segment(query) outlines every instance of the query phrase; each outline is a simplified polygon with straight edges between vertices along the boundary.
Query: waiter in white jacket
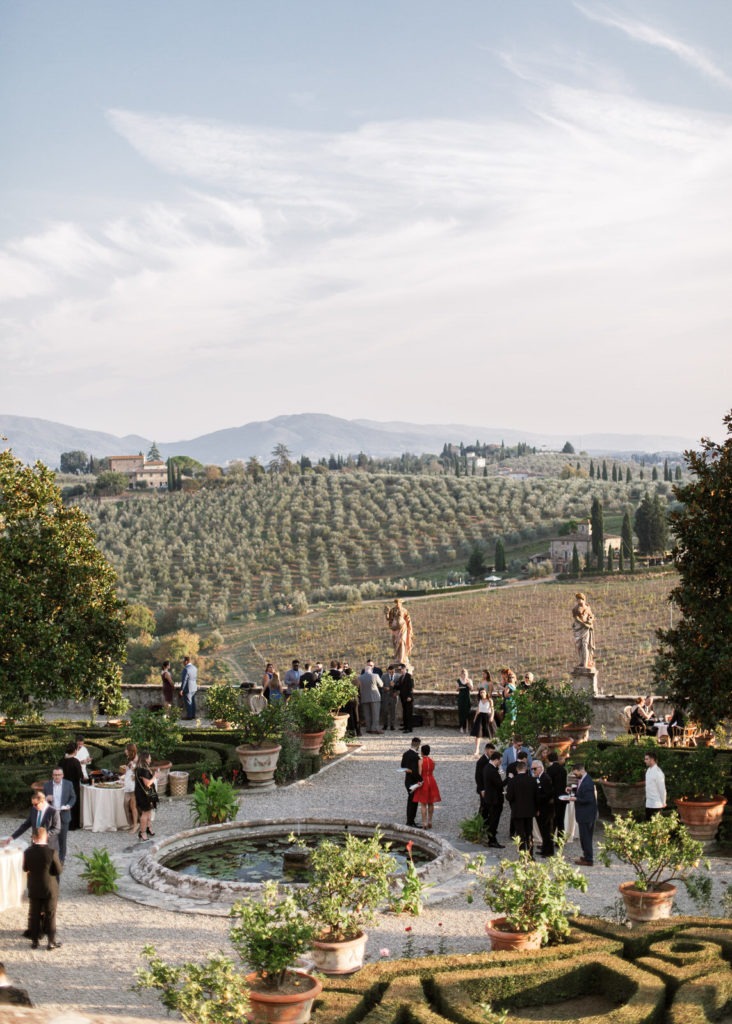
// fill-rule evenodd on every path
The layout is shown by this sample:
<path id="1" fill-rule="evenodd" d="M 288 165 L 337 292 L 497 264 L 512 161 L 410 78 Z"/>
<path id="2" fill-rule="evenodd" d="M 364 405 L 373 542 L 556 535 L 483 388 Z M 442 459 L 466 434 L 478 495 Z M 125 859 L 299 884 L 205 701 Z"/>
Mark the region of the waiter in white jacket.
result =
<path id="1" fill-rule="evenodd" d="M 646 766 L 645 789 L 646 822 L 666 807 L 666 792 L 665 777 L 657 762 L 657 758 L 655 752 L 647 752 L 644 758 Z"/>

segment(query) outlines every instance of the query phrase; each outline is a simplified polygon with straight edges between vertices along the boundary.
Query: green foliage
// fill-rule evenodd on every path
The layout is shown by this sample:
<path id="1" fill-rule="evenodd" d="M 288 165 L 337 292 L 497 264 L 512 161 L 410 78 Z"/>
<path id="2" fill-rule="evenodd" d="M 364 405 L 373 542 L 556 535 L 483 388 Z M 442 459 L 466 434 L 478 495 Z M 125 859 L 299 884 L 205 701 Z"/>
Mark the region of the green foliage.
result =
<path id="1" fill-rule="evenodd" d="M 98 474 L 94 489 L 95 494 L 99 496 L 118 496 L 123 494 L 128 490 L 130 483 L 130 479 L 126 474 L 111 470 L 107 470 Z"/>
<path id="2" fill-rule="evenodd" d="M 590 518 L 591 522 L 591 537 L 592 551 L 596 558 L 602 557 L 604 550 L 604 512 L 602 503 L 598 497 L 594 497 L 592 501 Z M 607 479 L 607 469 L 603 460 L 603 479 Z"/>
<path id="3" fill-rule="evenodd" d="M 86 881 L 91 892 L 95 895 L 103 895 L 109 893 L 116 893 L 118 889 L 117 880 L 121 875 L 112 861 L 109 853 L 106 849 L 96 848 L 91 854 L 77 853 L 73 855 L 84 863 L 84 868 L 80 873 L 80 877 Z"/>
<path id="4" fill-rule="evenodd" d="M 281 700 L 267 705 L 261 712 L 254 712 L 244 707 L 236 724 L 240 739 L 241 745 L 259 747 L 275 745 L 280 743 L 284 728 L 284 710 Z"/>
<path id="5" fill-rule="evenodd" d="M 67 452 L 62 452 L 60 456 L 60 473 L 79 473 L 84 474 L 89 471 L 89 457 L 86 452 L 79 450 L 75 450 Z"/>
<path id="6" fill-rule="evenodd" d="M 307 733 L 314 733 L 325 731 L 333 721 L 331 713 L 321 700 L 318 688 L 298 690 L 292 693 L 285 706 L 285 721 L 288 726 L 298 732 Z"/>
<path id="7" fill-rule="evenodd" d="M 303 761 L 302 747 L 299 737 L 291 732 L 285 731 L 280 738 L 281 747 L 274 776 L 276 784 L 281 785 L 302 777 L 301 765 Z"/>
<path id="8" fill-rule="evenodd" d="M 578 751 L 578 758 L 583 759 L 588 772 L 594 779 L 604 779 L 614 783 L 632 784 L 644 781 L 646 768 L 644 760 L 645 750 L 651 750 L 658 755 L 658 747 L 656 741 L 650 738 L 637 743 L 631 741 L 633 737 L 628 737 L 628 741 L 619 741 L 605 745 L 601 748 L 596 744 L 591 743 L 583 744 Z"/>
<path id="9" fill-rule="evenodd" d="M 207 717 L 212 720 L 219 720 L 236 723 L 241 718 L 242 708 L 239 689 L 227 684 L 217 684 L 209 687 L 205 694 L 205 702 Z"/>
<path id="10" fill-rule="evenodd" d="M 517 689 L 513 698 L 515 717 L 506 716 L 498 731 L 499 737 L 508 743 L 513 735 L 520 736 L 533 750 L 538 746 L 539 736 L 559 734 L 565 724 L 589 724 L 593 716 L 591 699 L 588 694 L 575 691 L 569 683 L 553 686 L 545 679 L 537 679 L 528 690 Z"/>
<path id="11" fill-rule="evenodd" d="M 732 413 L 723 418 L 729 435 L 722 446 L 703 438 L 701 452 L 687 451 L 684 458 L 693 477 L 687 485 L 675 485 L 674 494 L 682 506 L 671 513 L 670 520 L 676 543 L 673 554 L 680 577 L 679 585 L 672 591 L 671 600 L 682 616 L 676 627 L 658 632 L 659 650 L 656 666 L 656 678 L 667 686 L 670 699 L 686 709 L 690 717 L 707 729 L 732 716 L 732 690 L 728 684 L 732 674 Z"/>
<path id="12" fill-rule="evenodd" d="M 319 937 L 331 941 L 355 938 L 374 917 L 377 907 L 386 900 L 389 892 L 390 879 L 396 867 L 396 861 L 388 852 L 390 844 L 383 842 L 380 832 L 376 831 L 370 838 L 359 838 L 347 832 L 344 843 L 342 847 L 329 840 L 322 840 L 311 856 L 312 880 L 300 894 L 301 905 L 305 907 L 318 929 Z"/>
<path id="13" fill-rule="evenodd" d="M 636 888 L 645 891 L 658 891 L 663 884 L 677 880 L 685 883 L 695 869 L 702 863 L 708 870 L 709 864 L 707 860 L 702 861 L 703 844 L 692 839 L 674 811 L 668 816 L 659 814 L 652 816 L 649 821 L 637 822 L 632 815 L 620 816 L 605 824 L 604 839 L 599 848 L 599 858 L 606 867 L 611 865 L 611 855 L 633 868 Z"/>
<path id="14" fill-rule="evenodd" d="M 478 843 L 483 841 L 485 837 L 485 823 L 481 814 L 477 811 L 471 818 L 465 819 L 459 823 L 460 833 L 462 838 L 469 842 Z"/>
<path id="15" fill-rule="evenodd" d="M 514 840 L 517 853 L 517 859 L 504 859 L 491 871 L 485 872 L 485 857 L 478 857 L 469 867 L 478 877 L 481 883 L 484 901 L 491 910 L 506 917 L 509 927 L 516 931 L 540 931 L 542 945 L 563 940 L 570 933 L 568 917 L 579 909 L 568 901 L 566 890 L 570 888 L 583 892 L 587 891 L 588 883 L 586 877 L 563 858 L 564 840 L 558 843 L 557 855 L 542 862 L 533 860 L 529 852 L 520 848 L 520 841 L 517 836 Z"/>
<path id="16" fill-rule="evenodd" d="M 201 825 L 218 824 L 234 820 L 238 812 L 239 806 L 235 791 L 231 784 L 219 778 L 210 778 L 206 776 L 201 783 L 197 782 L 194 787 L 191 815 L 196 824 Z"/>
<path id="17" fill-rule="evenodd" d="M 156 626 L 155 617 L 153 613 L 146 605 L 139 603 L 128 604 L 125 609 L 125 620 L 128 637 L 135 638 L 143 634 L 152 635 L 156 632 Z"/>
<path id="18" fill-rule="evenodd" d="M 299 956 L 309 949 L 315 934 L 315 928 L 292 894 L 283 895 L 275 881 L 264 883 L 261 901 L 252 897 L 237 902 L 233 907 L 230 915 L 236 922 L 230 930 L 230 940 L 242 959 L 255 971 L 265 986 L 275 990 L 283 984 L 287 971 Z"/>
<path id="19" fill-rule="evenodd" d="M 676 756 L 664 760 L 663 769 L 666 776 L 666 784 L 669 795 L 674 799 L 685 798 L 696 800 L 712 800 L 724 795 L 729 771 L 728 756 L 720 753 L 711 748 L 697 748 L 686 751 L 675 752 Z"/>
<path id="20" fill-rule="evenodd" d="M 668 525 L 665 505 L 658 494 L 653 495 L 645 494 L 635 514 L 634 527 L 638 540 L 638 548 L 641 554 L 652 554 L 665 551 L 668 543 Z"/>
<path id="21" fill-rule="evenodd" d="M 144 708 L 137 708 L 130 714 L 130 736 L 140 750 L 149 750 L 155 760 L 166 760 L 182 740 L 183 734 L 179 724 L 180 711 L 175 707 L 155 711 Z"/>
<path id="22" fill-rule="evenodd" d="M 406 845 L 408 860 L 406 873 L 400 881 L 401 888 L 398 894 L 393 895 L 389 905 L 390 910 L 397 914 L 408 913 L 418 917 L 422 912 L 424 892 L 431 884 L 424 882 L 419 875 L 413 861 L 412 852 L 413 844 L 410 840 Z"/>
<path id="23" fill-rule="evenodd" d="M 20 717 L 34 704 L 41 707 L 56 700 L 102 700 L 119 692 L 121 666 L 125 657 L 125 630 L 122 604 L 116 594 L 117 575 L 97 548 L 87 517 L 76 507 L 65 509 L 52 472 L 40 463 L 33 468 L 23 466 L 8 450 L 0 452 L 0 677 L 0 706 L 8 716 Z"/>
<path id="24" fill-rule="evenodd" d="M 484 548 L 480 545 L 474 543 L 466 567 L 466 571 L 469 577 L 476 579 L 482 578 L 488 570 L 485 561 L 485 553 Z"/>
<path id="25" fill-rule="evenodd" d="M 186 963 L 176 966 L 171 965 L 160 959 L 153 945 L 146 945 L 143 949 L 143 955 L 148 959 L 148 969 L 139 968 L 136 972 L 135 990 L 155 989 L 159 992 L 162 1004 L 169 1011 L 177 1011 L 188 1024 L 241 1024 L 246 1019 L 249 1009 L 248 987 L 244 976 L 230 959 L 221 954 L 215 954 L 202 964 Z"/>
<path id="26" fill-rule="evenodd" d="M 335 678 L 328 673 L 322 677 L 317 689 L 318 699 L 323 706 L 332 713 L 336 713 L 350 701 L 358 698 L 359 692 L 353 674 L 339 678 Z"/>

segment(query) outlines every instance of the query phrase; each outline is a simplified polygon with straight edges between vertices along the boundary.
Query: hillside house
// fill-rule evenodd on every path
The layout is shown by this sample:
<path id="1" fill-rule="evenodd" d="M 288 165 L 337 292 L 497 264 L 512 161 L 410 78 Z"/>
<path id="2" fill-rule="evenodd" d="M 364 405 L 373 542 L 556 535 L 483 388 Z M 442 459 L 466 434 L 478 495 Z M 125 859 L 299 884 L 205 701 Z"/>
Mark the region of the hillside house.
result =
<path id="1" fill-rule="evenodd" d="M 559 573 L 571 571 L 573 549 L 576 544 L 581 565 L 584 565 L 587 557 L 592 551 L 592 532 L 590 520 L 578 524 L 577 531 L 551 540 L 549 556 L 555 572 Z M 617 536 L 604 536 L 604 549 L 606 553 L 609 547 L 613 549 L 616 556 L 621 546 L 621 538 Z"/>
<path id="2" fill-rule="evenodd" d="M 167 463 L 162 460 L 153 460 L 147 461 L 142 453 L 135 455 L 109 456 L 108 459 L 110 470 L 124 474 L 130 477 L 130 484 L 135 487 L 153 489 L 159 489 L 167 486 Z"/>

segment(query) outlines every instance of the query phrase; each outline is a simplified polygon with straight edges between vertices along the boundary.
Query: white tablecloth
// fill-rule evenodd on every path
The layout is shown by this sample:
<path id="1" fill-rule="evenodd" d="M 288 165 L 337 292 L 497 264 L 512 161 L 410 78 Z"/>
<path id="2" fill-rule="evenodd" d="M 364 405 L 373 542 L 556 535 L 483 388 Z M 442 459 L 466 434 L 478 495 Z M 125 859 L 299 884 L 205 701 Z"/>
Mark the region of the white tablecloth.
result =
<path id="1" fill-rule="evenodd" d="M 23 893 L 25 886 L 25 877 L 22 869 L 23 855 L 23 850 L 12 846 L 5 849 L 0 849 L 0 911 L 21 906 Z"/>
<path id="2" fill-rule="evenodd" d="M 111 789 L 81 785 L 81 821 L 83 829 L 89 829 L 94 832 L 109 831 L 115 831 L 120 828 L 126 828 L 128 824 L 124 809 L 124 791 L 122 787 Z"/>
<path id="3" fill-rule="evenodd" d="M 577 836 L 575 817 L 575 807 L 574 802 L 569 801 L 564 802 L 565 810 L 564 828 L 567 842 L 573 841 Z M 542 839 L 537 820 L 534 818 L 533 829 L 533 835 L 535 844 L 541 844 Z"/>

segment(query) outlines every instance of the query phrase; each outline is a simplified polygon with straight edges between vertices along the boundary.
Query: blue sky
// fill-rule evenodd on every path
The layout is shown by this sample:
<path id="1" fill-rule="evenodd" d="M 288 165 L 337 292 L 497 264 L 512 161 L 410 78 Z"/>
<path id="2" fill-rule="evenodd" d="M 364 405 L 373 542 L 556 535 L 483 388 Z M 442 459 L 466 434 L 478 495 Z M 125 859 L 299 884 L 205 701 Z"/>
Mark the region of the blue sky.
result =
<path id="1" fill-rule="evenodd" d="M 533 0 L 371 1 L 325 0 L 125 0 L 0 0 L 0 284 L 0 411 L 169 441 L 284 413 L 316 411 L 353 418 L 472 423 L 565 434 L 607 431 L 719 436 L 731 392 L 732 168 L 732 7 L 727 0 L 650 0 L 609 3 Z"/>

